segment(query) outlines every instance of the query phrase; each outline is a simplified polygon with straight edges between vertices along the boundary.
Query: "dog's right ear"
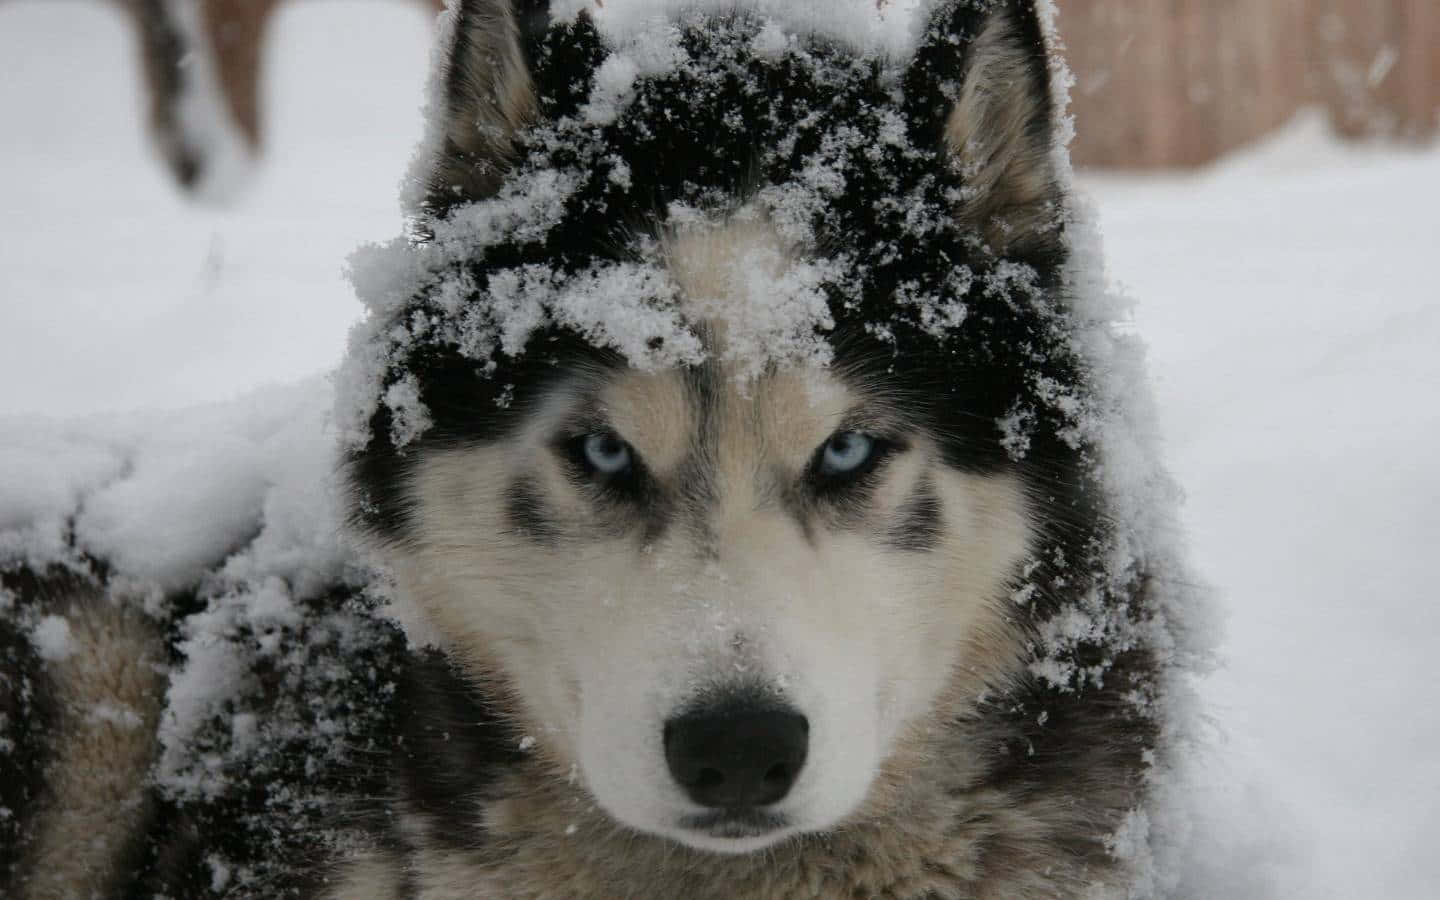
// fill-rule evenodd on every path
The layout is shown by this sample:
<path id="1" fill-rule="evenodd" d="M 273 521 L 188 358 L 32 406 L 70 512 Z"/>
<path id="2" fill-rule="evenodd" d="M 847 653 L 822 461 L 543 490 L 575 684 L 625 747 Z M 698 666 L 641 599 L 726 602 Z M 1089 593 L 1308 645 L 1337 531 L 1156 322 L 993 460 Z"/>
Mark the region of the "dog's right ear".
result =
<path id="1" fill-rule="evenodd" d="M 940 0 L 934 3 L 915 58 L 905 76 L 907 111 L 923 141 L 942 146 L 950 165 L 960 174 L 964 185 L 954 214 L 971 226 L 997 254 L 1058 253 L 1064 216 L 1064 196 L 1054 154 L 1058 143 L 1050 75 L 1050 56 L 1036 0 Z"/>
<path id="2" fill-rule="evenodd" d="M 492 196 L 497 190 L 510 159 L 514 134 L 535 119 L 538 103 L 527 44 L 530 37 L 544 31 L 549 24 L 548 0 L 452 0 L 452 28 L 437 108 L 432 114 L 439 116 L 437 144 L 427 186 L 426 208 L 438 216 L 456 205 Z"/>

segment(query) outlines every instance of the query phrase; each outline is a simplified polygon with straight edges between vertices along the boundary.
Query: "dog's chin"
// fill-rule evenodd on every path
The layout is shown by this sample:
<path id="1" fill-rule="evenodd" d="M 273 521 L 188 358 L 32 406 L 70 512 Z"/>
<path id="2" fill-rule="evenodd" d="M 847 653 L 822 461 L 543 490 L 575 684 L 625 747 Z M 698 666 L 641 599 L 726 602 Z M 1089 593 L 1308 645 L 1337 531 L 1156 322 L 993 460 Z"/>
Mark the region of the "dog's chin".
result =
<path id="1" fill-rule="evenodd" d="M 664 832 L 665 836 L 693 849 L 714 853 L 735 855 L 751 853 L 769 848 L 795 835 L 801 830 L 784 815 L 761 810 L 747 810 L 731 812 L 719 811 L 685 816 Z"/>
<path id="2" fill-rule="evenodd" d="M 728 855 L 740 855 L 765 850 L 798 834 L 799 829 L 787 824 L 768 827 L 741 822 L 714 822 L 710 824 L 697 824 L 686 819 L 665 830 L 665 837 L 693 850 Z"/>

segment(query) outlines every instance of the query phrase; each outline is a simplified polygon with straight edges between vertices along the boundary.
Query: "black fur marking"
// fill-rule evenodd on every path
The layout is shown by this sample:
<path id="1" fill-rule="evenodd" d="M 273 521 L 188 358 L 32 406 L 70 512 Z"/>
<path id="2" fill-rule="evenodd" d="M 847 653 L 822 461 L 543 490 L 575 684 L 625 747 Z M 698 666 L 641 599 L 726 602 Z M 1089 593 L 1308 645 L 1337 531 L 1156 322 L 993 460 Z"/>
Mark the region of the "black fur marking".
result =
<path id="1" fill-rule="evenodd" d="M 119 897 L 303 897 L 315 895 L 330 871 L 325 865 L 337 841 L 350 840 L 363 829 L 382 834 L 391 814 L 380 805 L 390 799 L 389 766 L 397 728 L 394 719 L 405 711 L 392 701 L 406 658 L 405 641 L 392 624 L 361 610 L 354 595 L 339 589 L 301 602 L 311 622 L 298 633 L 284 635 L 282 653 L 260 658 L 250 672 L 254 688 L 236 695 L 204 721 L 189 742 L 197 760 L 208 750 L 220 768 L 217 793 L 201 797 L 178 797 L 155 791 L 155 811 L 131 885 Z M 231 734 L 233 715 L 243 709 L 255 714 L 262 737 L 236 756 Z M 212 860 L 222 861 L 233 877 L 226 887 L 218 891 Z M 260 636 L 242 632 L 234 640 L 249 643 Z"/>
<path id="2" fill-rule="evenodd" d="M 816 528 L 817 508 L 812 494 L 794 483 L 790 472 L 780 471 L 775 474 L 775 480 L 784 485 L 778 492 L 779 503 L 782 509 L 796 524 L 810 548 L 817 547 Z"/>
<path id="3" fill-rule="evenodd" d="M 556 523 L 550 518 L 538 484 L 533 478 L 526 477 L 515 480 L 505 491 L 505 516 L 513 533 L 542 545 L 553 545 L 559 533 Z"/>
<path id="4" fill-rule="evenodd" d="M 672 492 L 661 488 L 651 479 L 645 483 L 638 495 L 639 520 L 641 524 L 639 540 L 642 546 L 649 545 L 660 539 L 673 522 L 675 513 L 675 504 Z M 622 513 L 615 518 L 615 530 L 631 531 L 634 527 L 634 522 Z"/>
<path id="5" fill-rule="evenodd" d="M 922 552 L 932 550 L 939 544 L 942 531 L 942 506 L 933 482 L 925 478 L 916 488 L 901 507 L 889 532 L 888 543 L 893 548 L 906 551 Z"/>
<path id="6" fill-rule="evenodd" d="M 532 64 L 542 119 L 551 121 L 575 115 L 588 97 L 595 70 L 608 54 L 589 15 L 578 15 L 573 22 L 554 23 L 546 30 L 532 30 L 521 45 Z M 540 22 L 538 14 L 531 14 L 530 21 Z M 527 0 L 529 7 L 538 6 L 537 0 Z"/>
<path id="7" fill-rule="evenodd" d="M 717 540 L 710 515 L 717 499 L 712 460 L 707 455 L 697 451 L 688 455 L 673 475 L 676 514 L 706 558 L 715 559 L 718 553 Z"/>
<path id="8" fill-rule="evenodd" d="M 633 459 L 624 471 L 611 474 L 597 472 L 585 457 L 584 442 L 590 432 L 583 430 L 575 436 L 561 436 L 552 447 L 564 461 L 573 487 L 588 498 L 600 522 L 600 528 L 605 535 L 619 538 L 637 533 L 637 521 L 641 545 L 650 544 L 660 537 L 673 519 L 675 503 L 671 491 L 662 485 L 633 447 L 629 448 Z"/>
<path id="9" fill-rule="evenodd" d="M 0 608 L 0 743 L 0 807 L 8 811 L 0 817 L 0 896 L 17 895 L 22 855 L 32 837 L 30 828 L 44 793 L 45 766 L 53 754 L 52 739 L 58 716 L 56 701 L 46 670 L 28 637 L 27 624 L 42 612 L 40 594 L 42 585 L 79 580 L 74 575 L 61 572 L 39 575 L 26 568 L 0 573 L 0 586 L 17 599 L 10 608 Z"/>
<path id="10" fill-rule="evenodd" d="M 430 836 L 444 845 L 459 848 L 473 848 L 485 841 L 481 813 L 484 801 L 491 800 L 500 777 L 525 761 L 527 755 L 518 749 L 520 739 L 499 716 L 500 705 L 485 695 L 441 654 L 432 650 L 422 652 L 411 662 L 396 697 L 402 735 L 395 763 L 408 810 L 425 818 Z"/>

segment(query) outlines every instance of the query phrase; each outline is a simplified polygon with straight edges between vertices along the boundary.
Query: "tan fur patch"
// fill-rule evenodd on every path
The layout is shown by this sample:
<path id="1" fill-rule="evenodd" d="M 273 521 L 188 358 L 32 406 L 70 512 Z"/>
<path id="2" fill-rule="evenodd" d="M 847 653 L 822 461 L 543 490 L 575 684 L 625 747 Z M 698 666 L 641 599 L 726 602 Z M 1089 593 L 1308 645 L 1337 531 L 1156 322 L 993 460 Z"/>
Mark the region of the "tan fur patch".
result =
<path id="1" fill-rule="evenodd" d="M 403 886 L 402 863 L 392 855 L 381 852 L 373 852 L 356 856 L 346 861 L 331 884 L 320 896 L 325 900 L 401 900 Z"/>
<path id="2" fill-rule="evenodd" d="M 687 313 L 694 318 L 711 320 L 715 327 L 724 328 L 726 307 L 735 301 L 740 279 L 749 275 L 756 265 L 760 266 L 760 274 L 774 278 L 782 276 L 791 256 L 772 225 L 761 219 L 736 218 L 725 223 L 723 227 L 700 225 L 673 230 L 665 236 L 665 254 L 668 270 L 688 302 Z"/>
<path id="3" fill-rule="evenodd" d="M 669 371 L 658 373 L 641 373 L 606 385 L 601 392 L 597 412 L 606 419 L 617 434 L 634 446 L 649 467 L 660 473 L 672 472 L 692 448 L 695 429 L 694 409 L 687 397 L 688 391 L 679 372 Z"/>
<path id="4" fill-rule="evenodd" d="M 21 877 L 21 900 L 54 900 L 107 894 L 119 864 L 142 830 L 136 827 L 147 816 L 146 783 L 158 750 L 155 734 L 165 690 L 163 641 L 151 622 L 97 592 L 86 591 L 63 598 L 55 608 L 66 615 L 70 636 L 68 654 L 47 664 L 58 702 L 60 740 L 47 774 L 47 793 L 35 824 L 27 872 Z"/>

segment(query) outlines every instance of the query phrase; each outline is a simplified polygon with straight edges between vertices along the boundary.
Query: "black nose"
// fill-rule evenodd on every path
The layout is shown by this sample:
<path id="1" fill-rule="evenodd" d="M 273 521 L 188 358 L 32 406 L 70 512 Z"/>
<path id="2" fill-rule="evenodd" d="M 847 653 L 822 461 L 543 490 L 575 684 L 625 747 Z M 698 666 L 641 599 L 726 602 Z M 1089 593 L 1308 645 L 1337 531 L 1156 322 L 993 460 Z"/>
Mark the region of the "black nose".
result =
<path id="1" fill-rule="evenodd" d="M 804 716 L 786 709 L 725 706 L 703 708 L 668 721 L 663 729 L 666 758 L 671 774 L 693 801 L 706 807 L 737 808 L 761 806 L 776 803 L 788 793 L 806 760 L 808 745 L 808 722 Z"/>

